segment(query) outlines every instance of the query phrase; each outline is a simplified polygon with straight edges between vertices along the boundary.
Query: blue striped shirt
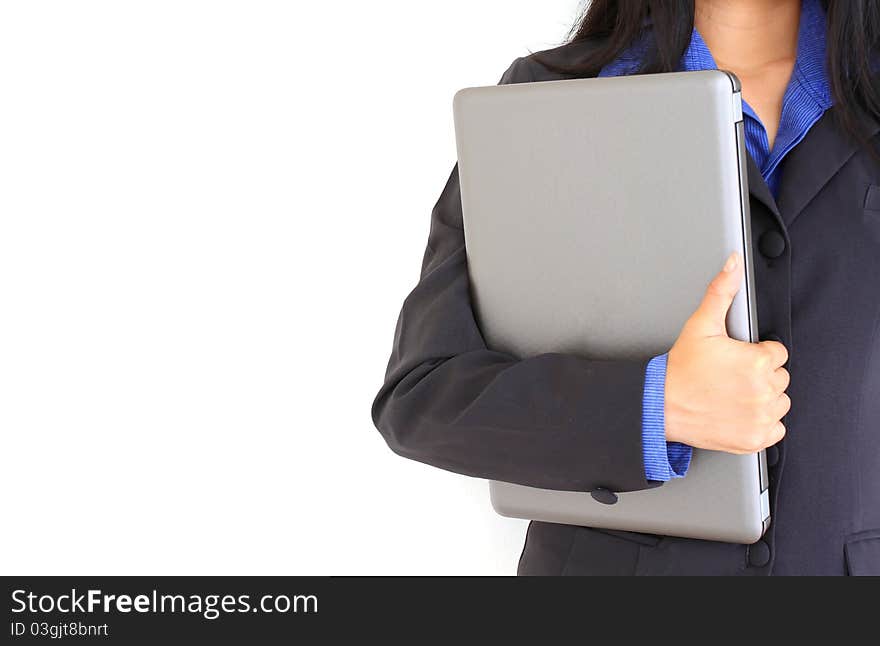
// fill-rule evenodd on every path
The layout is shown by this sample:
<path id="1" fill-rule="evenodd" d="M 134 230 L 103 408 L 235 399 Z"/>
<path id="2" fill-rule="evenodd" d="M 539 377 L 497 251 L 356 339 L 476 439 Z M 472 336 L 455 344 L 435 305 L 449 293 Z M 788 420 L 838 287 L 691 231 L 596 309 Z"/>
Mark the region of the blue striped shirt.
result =
<path id="1" fill-rule="evenodd" d="M 799 28 L 797 59 L 783 99 L 782 113 L 774 145 L 770 148 L 766 130 L 754 110 L 744 101 L 743 108 L 746 147 L 774 196 L 778 195 L 781 161 L 803 139 L 809 130 L 832 104 L 830 85 L 825 68 L 826 36 L 826 16 L 819 0 L 803 0 Z M 667 358 L 665 354 L 651 359 L 646 369 L 643 405 L 642 441 L 646 476 L 648 480 L 663 481 L 685 476 L 693 453 L 690 446 L 665 441 L 664 401 Z M 691 71 L 717 69 L 717 65 L 701 35 L 694 28 L 690 43 L 679 66 L 679 71 Z M 619 58 L 601 70 L 599 76 L 619 76 L 638 72 L 645 44 L 641 42 L 633 46 Z"/>

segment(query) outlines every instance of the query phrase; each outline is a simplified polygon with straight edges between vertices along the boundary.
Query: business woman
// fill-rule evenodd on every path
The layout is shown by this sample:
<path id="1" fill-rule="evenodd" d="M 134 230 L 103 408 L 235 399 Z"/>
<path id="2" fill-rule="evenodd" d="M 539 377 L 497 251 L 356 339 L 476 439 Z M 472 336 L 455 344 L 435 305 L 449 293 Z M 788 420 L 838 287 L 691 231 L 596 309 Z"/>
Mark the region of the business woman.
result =
<path id="1" fill-rule="evenodd" d="M 393 451 L 403 456 L 466 475 L 539 487 L 588 492 L 599 488 L 632 492 L 687 474 L 692 447 L 742 453 L 768 449 L 773 523 L 763 540 L 750 546 L 531 522 L 518 570 L 522 575 L 807 575 L 880 575 L 880 145 L 880 83 L 874 73 L 880 29 L 880 0 L 594 0 L 568 44 L 516 60 L 502 77 L 502 84 L 571 78 L 721 68 L 737 73 L 743 87 L 760 343 L 748 344 L 725 338 L 724 317 L 739 284 L 742 260 L 733 255 L 708 287 L 704 299 L 666 355 L 614 362 L 556 354 L 522 360 L 488 349 L 475 322 L 469 293 L 458 178 L 454 170 L 434 210 L 420 281 L 403 305 L 384 384 L 373 405 L 374 422 Z"/>

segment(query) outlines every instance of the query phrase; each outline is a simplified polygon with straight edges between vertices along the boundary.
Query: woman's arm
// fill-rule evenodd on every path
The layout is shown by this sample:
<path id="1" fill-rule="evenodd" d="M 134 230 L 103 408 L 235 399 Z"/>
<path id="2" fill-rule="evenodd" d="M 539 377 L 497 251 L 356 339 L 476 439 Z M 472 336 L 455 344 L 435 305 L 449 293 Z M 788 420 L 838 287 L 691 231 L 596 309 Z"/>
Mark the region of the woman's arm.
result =
<path id="1" fill-rule="evenodd" d="M 601 486 L 618 492 L 647 488 L 641 442 L 644 377 L 647 361 L 593 361 L 569 355 L 551 354 L 523 360 L 487 349 L 475 319 L 471 304 L 456 168 L 433 213 L 431 229 L 420 282 L 405 301 L 398 323 L 386 378 L 373 406 L 373 420 L 391 448 L 401 455 L 463 474 L 545 488 L 586 491 Z"/>
<path id="2" fill-rule="evenodd" d="M 434 210 L 419 284 L 407 298 L 400 314 L 385 382 L 373 405 L 373 420 L 391 448 L 400 455 L 463 474 L 545 488 L 580 491 L 603 487 L 616 491 L 647 489 L 641 440 L 644 379 L 647 361 L 594 361 L 574 356 L 550 354 L 522 360 L 487 348 L 475 319 L 471 303 L 462 221 L 458 174 L 455 168 Z M 531 80 L 526 59 L 517 59 L 501 80 L 503 84 Z"/>

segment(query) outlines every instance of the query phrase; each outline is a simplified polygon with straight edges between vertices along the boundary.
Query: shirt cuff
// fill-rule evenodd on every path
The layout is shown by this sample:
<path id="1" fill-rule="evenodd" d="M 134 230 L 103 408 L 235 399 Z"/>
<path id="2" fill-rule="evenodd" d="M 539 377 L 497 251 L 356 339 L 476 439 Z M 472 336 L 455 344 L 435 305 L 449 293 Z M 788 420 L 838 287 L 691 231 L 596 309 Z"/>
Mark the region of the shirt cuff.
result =
<path id="1" fill-rule="evenodd" d="M 665 438 L 665 419 L 664 415 L 666 371 L 668 355 L 664 354 L 652 359 L 648 364 L 646 370 L 643 403 L 642 441 L 646 480 L 663 482 L 685 476 L 689 467 L 693 451 L 692 447 L 679 443 L 667 442 Z"/>

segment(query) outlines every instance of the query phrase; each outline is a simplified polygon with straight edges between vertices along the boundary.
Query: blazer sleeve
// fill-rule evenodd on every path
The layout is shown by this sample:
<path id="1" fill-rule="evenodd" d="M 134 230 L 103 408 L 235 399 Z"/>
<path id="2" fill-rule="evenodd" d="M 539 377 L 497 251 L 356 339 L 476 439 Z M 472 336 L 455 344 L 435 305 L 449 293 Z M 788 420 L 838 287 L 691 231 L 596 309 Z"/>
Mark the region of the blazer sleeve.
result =
<path id="1" fill-rule="evenodd" d="M 601 487 L 616 491 L 631 491 L 657 486 L 646 481 L 642 443 L 642 406 L 645 371 L 648 359 L 625 361 L 601 361 L 566 354 L 546 354 L 522 360 L 486 347 L 471 304 L 457 165 L 432 212 L 430 232 L 419 282 L 406 299 L 399 317 L 385 380 L 372 406 L 373 421 L 391 449 L 400 455 L 461 474 L 543 488 L 585 492 Z M 517 59 L 503 75 L 501 83 L 533 81 L 528 59 Z"/>

